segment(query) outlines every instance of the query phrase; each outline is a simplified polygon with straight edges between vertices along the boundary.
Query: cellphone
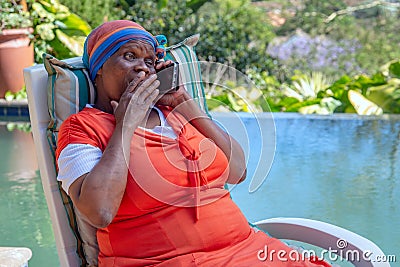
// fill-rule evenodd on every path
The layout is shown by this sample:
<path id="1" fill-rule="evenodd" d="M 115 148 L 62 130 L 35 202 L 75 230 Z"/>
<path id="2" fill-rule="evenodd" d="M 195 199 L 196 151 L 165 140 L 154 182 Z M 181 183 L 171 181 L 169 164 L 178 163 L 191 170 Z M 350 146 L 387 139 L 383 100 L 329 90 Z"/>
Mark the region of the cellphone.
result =
<path id="1" fill-rule="evenodd" d="M 173 62 L 165 68 L 161 70 L 160 70 L 156 73 L 157 77 L 157 78 L 160 82 L 159 88 L 158 88 L 160 96 L 161 95 L 179 90 L 178 89 L 180 84 L 179 73 L 179 63 L 177 62 Z"/>

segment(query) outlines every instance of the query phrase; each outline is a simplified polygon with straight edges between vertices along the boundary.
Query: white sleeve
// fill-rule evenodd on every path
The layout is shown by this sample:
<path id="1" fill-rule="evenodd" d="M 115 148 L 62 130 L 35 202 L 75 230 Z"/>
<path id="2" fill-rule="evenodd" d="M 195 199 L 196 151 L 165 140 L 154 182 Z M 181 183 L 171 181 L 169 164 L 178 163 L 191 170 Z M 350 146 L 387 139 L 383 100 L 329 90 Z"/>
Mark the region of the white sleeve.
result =
<path id="1" fill-rule="evenodd" d="M 93 168 L 99 161 L 102 155 L 102 151 L 97 147 L 91 145 L 85 144 L 69 144 L 62 150 L 59 156 L 58 161 L 58 173 L 57 180 L 62 182 L 62 187 L 67 194 L 70 186 L 75 180 L 84 174 L 90 172 Z"/>

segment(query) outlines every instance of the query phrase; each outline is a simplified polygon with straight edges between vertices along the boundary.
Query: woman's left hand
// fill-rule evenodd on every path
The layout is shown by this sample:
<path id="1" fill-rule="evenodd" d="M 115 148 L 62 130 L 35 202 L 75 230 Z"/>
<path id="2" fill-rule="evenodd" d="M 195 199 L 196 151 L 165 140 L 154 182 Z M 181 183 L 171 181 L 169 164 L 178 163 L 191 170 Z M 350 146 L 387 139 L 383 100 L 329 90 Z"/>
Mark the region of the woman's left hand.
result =
<path id="1" fill-rule="evenodd" d="M 165 95 L 160 95 L 159 98 L 156 103 L 160 105 L 169 106 L 173 108 L 177 107 L 177 106 L 186 101 L 192 98 L 190 96 L 187 92 L 183 85 L 180 85 L 178 90 L 174 92 L 163 94 Z"/>
<path id="2" fill-rule="evenodd" d="M 239 143 L 211 120 L 204 111 L 202 111 L 186 90 L 183 85 L 180 85 L 178 91 L 165 94 L 159 96 L 156 104 L 169 106 L 176 110 L 185 117 L 188 122 L 189 122 L 206 137 L 212 139 L 224 153 L 228 159 L 229 163 L 229 175 L 227 181 L 229 183 L 234 184 L 242 182 L 246 176 L 246 166 L 244 152 Z M 169 61 L 159 63 L 162 65 L 156 65 L 156 72 L 164 68 L 172 62 L 170 61 Z"/>
<path id="3" fill-rule="evenodd" d="M 157 104 L 166 106 L 175 107 L 187 100 L 191 98 L 188 94 L 183 85 L 179 85 L 179 87 L 177 91 L 168 93 L 161 95 L 157 98 Z M 157 62 L 155 66 L 156 72 L 158 72 L 164 69 L 173 63 L 171 60 L 166 60 L 168 61 L 163 61 Z"/>
<path id="4" fill-rule="evenodd" d="M 168 66 L 173 63 L 171 60 L 166 60 L 168 61 L 157 61 L 155 64 L 155 68 L 156 72 L 162 71 L 161 70 L 166 68 Z"/>

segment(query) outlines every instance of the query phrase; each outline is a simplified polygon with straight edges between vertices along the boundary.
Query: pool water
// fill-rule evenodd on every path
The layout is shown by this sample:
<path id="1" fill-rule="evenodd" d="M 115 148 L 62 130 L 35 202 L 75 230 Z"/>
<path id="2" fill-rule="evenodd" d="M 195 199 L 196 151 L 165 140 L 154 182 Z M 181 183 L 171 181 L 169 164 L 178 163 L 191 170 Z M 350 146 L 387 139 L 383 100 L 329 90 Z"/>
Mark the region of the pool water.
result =
<path id="1" fill-rule="evenodd" d="M 5 247 L 29 247 L 33 254 L 28 266 L 36 267 L 59 266 L 58 258 L 48 210 L 44 196 L 39 174 L 33 142 L 31 134 L 17 130 L 9 132 L 6 127 L 3 123 L 0 127 L 0 215 L 0 246 Z"/>
<path id="2" fill-rule="evenodd" d="M 304 217 L 328 222 L 353 231 L 375 242 L 388 255 L 395 255 L 400 262 L 400 164 L 400 118 L 395 116 L 383 119 L 369 118 L 362 119 L 356 116 L 340 116 L 330 117 L 277 114 L 275 118 L 276 132 L 276 152 L 270 173 L 259 189 L 250 194 L 248 188 L 250 180 L 256 168 L 256 162 L 249 162 L 248 167 L 249 178 L 242 184 L 233 188 L 232 197 L 251 222 L 273 217 Z M 28 266 L 59 266 L 51 224 L 39 176 L 31 134 L 18 131 L 7 131 L 5 126 L 0 126 L 0 213 L 0 246 L 25 246 L 31 248 L 34 254 Z M 254 125 L 254 120 L 244 119 L 245 126 L 250 132 Z M 252 139 L 252 146 L 259 146 L 257 139 Z"/>
<path id="3" fill-rule="evenodd" d="M 249 180 L 232 190 L 232 196 L 251 222 L 273 217 L 300 217 L 319 220 L 337 225 L 357 233 L 371 240 L 379 246 L 386 255 L 396 255 L 397 263 L 391 263 L 392 266 L 400 266 L 400 136 L 400 116 L 391 116 L 384 119 L 371 117 L 362 119 L 358 116 L 346 115 L 339 115 L 332 117 L 277 114 L 273 116 L 276 127 L 276 152 L 270 173 L 262 185 L 256 192 L 248 193 Z M 249 178 L 256 167 L 253 162 L 249 162 Z"/>

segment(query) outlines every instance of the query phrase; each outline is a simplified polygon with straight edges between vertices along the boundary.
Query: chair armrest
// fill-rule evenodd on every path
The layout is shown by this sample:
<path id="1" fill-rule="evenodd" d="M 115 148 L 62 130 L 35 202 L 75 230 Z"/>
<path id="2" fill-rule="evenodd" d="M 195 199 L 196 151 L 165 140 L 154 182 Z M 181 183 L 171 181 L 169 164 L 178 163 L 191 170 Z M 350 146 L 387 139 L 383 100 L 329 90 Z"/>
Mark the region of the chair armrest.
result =
<path id="1" fill-rule="evenodd" d="M 260 229 L 266 231 L 275 238 L 293 240 L 303 242 L 320 247 L 327 250 L 330 250 L 334 253 L 345 258 L 356 266 L 369 267 L 377 266 L 384 267 L 390 267 L 390 264 L 386 262 L 373 262 L 377 257 L 381 257 L 385 255 L 379 247 L 371 241 L 361 236 L 343 228 L 327 223 L 310 219 L 298 218 L 272 218 L 253 223 Z"/>

